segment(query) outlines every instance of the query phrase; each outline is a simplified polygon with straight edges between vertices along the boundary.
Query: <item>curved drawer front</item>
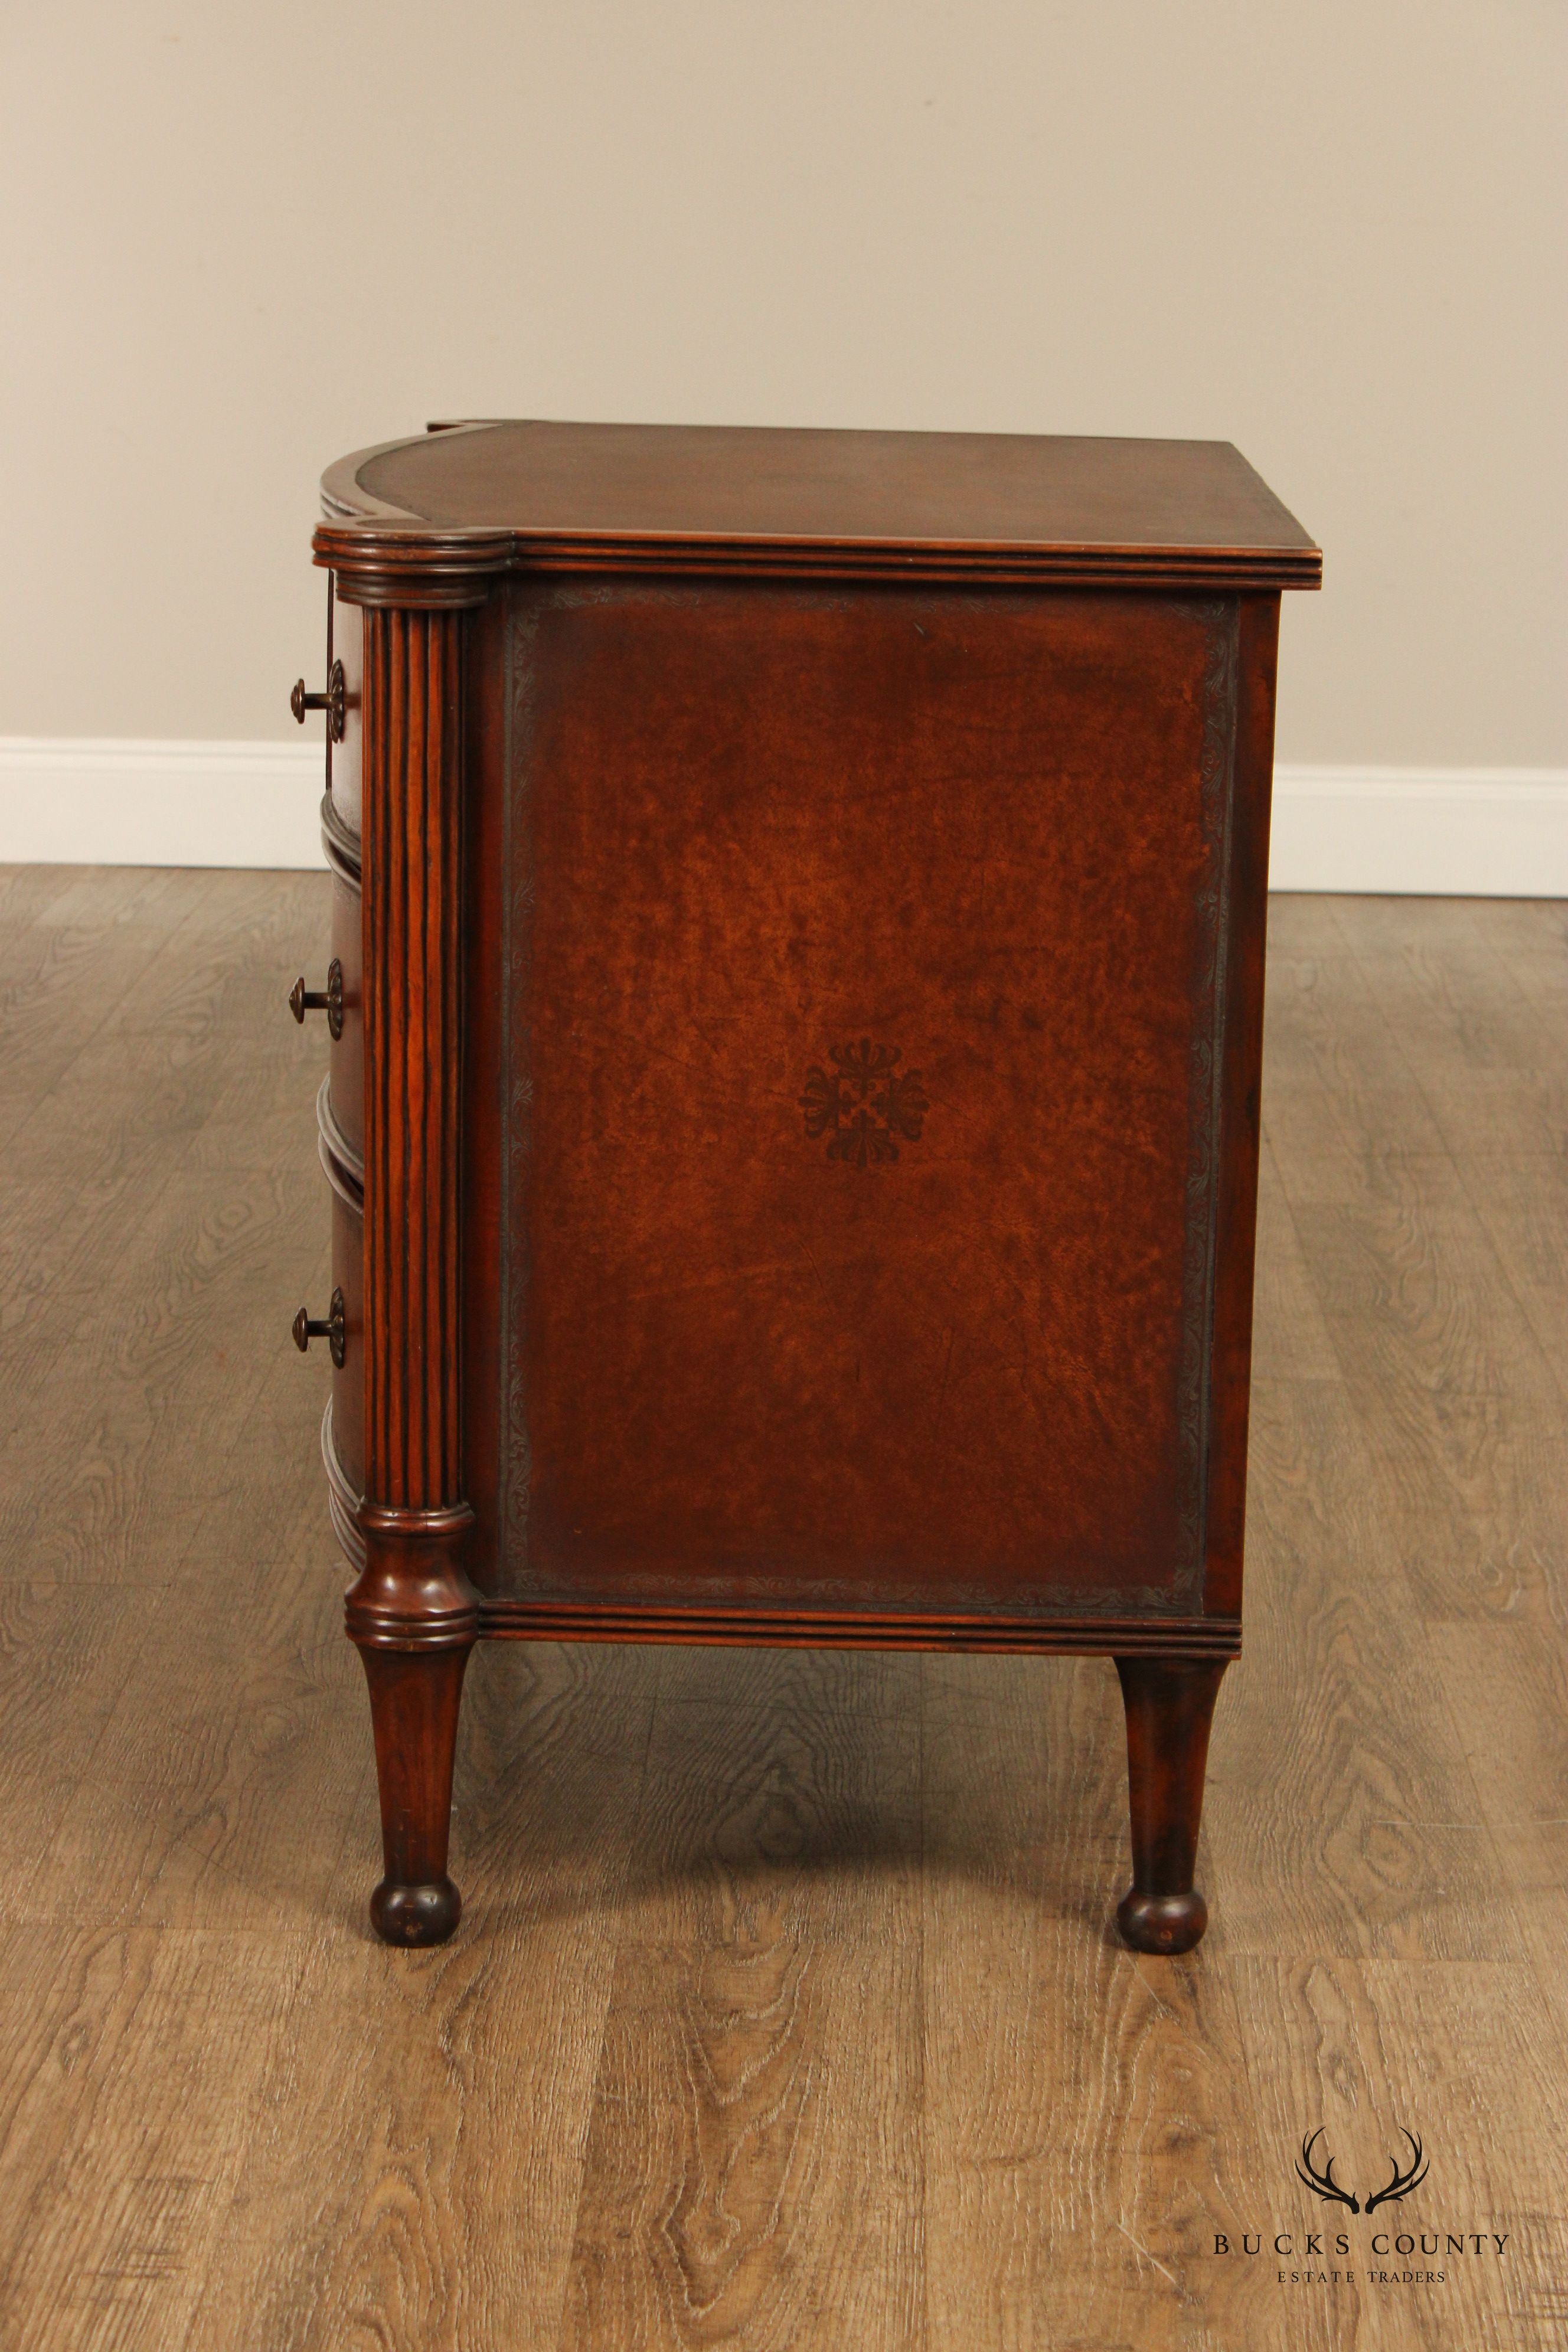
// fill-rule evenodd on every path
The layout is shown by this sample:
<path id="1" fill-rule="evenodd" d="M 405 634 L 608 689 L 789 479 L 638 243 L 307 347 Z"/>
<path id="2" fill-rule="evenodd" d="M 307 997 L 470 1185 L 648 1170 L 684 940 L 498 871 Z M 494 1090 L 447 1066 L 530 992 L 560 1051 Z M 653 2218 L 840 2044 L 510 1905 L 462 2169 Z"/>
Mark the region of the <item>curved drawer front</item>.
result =
<path id="1" fill-rule="evenodd" d="M 321 1428 L 333 1528 L 353 1565 L 363 1568 L 363 1543 L 355 1518 L 364 1477 L 363 1228 L 364 1081 L 360 822 L 363 624 L 359 611 L 329 597 L 328 670 L 341 661 L 344 686 L 342 735 L 335 743 L 328 737 L 328 791 L 321 809 L 322 845 L 332 877 L 331 956 L 342 971 L 342 1032 L 329 1042 L 329 1066 L 316 1099 L 321 1160 L 332 1191 L 332 1265 L 334 1287 L 342 1294 L 345 1328 L 344 1361 L 333 1370 L 331 1398 Z"/>
<path id="2" fill-rule="evenodd" d="M 331 1424 L 336 1456 L 346 1483 L 355 1500 L 363 1491 L 364 1475 L 364 1364 L 363 1354 L 363 1211 L 334 1187 L 332 1258 L 334 1285 L 343 1292 L 347 1337 L 343 1367 L 334 1370 Z"/>
<path id="3" fill-rule="evenodd" d="M 342 969 L 343 1003 L 342 1034 L 331 1044 L 330 1063 L 332 1106 L 336 1123 L 363 1160 L 363 949 L 361 899 L 361 804 L 363 621 L 358 608 L 335 602 L 330 604 L 329 664 L 335 656 L 344 673 L 343 733 L 335 746 L 330 742 L 329 791 L 321 808 L 322 844 L 332 877 L 331 954 Z"/>
<path id="4" fill-rule="evenodd" d="M 355 1160 L 363 1166 L 364 1141 L 363 1114 L 364 1087 L 361 899 L 359 889 L 348 881 L 341 869 L 334 866 L 332 885 L 332 954 L 342 968 L 343 997 L 342 1034 L 330 1045 L 330 1092 L 332 1115 L 337 1128 L 352 1147 Z"/>
<path id="5" fill-rule="evenodd" d="M 323 1081 L 317 1097 L 320 1158 L 332 1192 L 332 1267 L 334 1286 L 343 1293 L 346 1337 L 344 1364 L 334 1370 L 330 1433 L 342 1482 L 356 1501 L 363 1487 L 364 1461 L 363 1261 L 363 1168 L 362 1156 L 336 1120 L 331 1076 Z"/>
<path id="6" fill-rule="evenodd" d="M 342 666 L 344 690 L 342 739 L 331 745 L 329 771 L 331 800 L 343 828 L 356 842 L 361 829 L 363 616 L 358 607 L 336 601 L 335 595 L 331 598 L 329 624 L 329 667 L 334 657 Z"/>

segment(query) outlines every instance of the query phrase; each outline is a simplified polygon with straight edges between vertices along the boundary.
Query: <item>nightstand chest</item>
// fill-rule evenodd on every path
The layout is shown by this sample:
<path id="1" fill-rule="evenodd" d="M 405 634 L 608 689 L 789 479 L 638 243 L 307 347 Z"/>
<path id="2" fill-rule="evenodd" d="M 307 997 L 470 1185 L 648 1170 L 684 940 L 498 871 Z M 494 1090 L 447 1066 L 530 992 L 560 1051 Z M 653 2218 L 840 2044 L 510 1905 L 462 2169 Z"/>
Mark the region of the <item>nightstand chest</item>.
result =
<path id="1" fill-rule="evenodd" d="M 347 458 L 327 475 L 315 558 L 332 576 L 326 839 L 334 878 L 330 1073 L 318 1108 L 337 1232 L 334 1300 L 315 1324 L 335 1359 L 325 1446 L 333 1522 L 357 1571 L 346 1614 L 371 1684 L 386 1855 L 372 1914 L 392 1941 L 438 1941 L 459 1916 L 446 1863 L 453 1747 L 468 1652 L 490 1636 L 1094 1652 L 1116 1659 L 1127 1704 L 1134 1870 L 1120 1924 L 1141 1949 L 1186 1949 L 1206 1917 L 1192 1882 L 1208 1727 L 1221 1674 L 1238 1650 L 1269 789 L 1279 591 L 1319 583 L 1318 550 L 1228 445 L 500 423 L 454 428 Z"/>

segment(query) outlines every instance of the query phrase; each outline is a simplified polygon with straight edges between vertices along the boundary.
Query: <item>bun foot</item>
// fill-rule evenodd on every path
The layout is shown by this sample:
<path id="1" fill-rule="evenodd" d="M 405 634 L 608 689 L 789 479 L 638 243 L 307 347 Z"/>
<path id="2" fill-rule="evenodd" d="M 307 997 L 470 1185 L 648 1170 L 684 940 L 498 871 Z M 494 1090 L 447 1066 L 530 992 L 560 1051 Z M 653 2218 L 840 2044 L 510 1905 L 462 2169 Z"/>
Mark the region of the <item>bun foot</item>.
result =
<path id="1" fill-rule="evenodd" d="M 1125 1704 L 1128 1745 L 1133 1884 L 1116 1914 L 1122 1937 L 1134 1950 L 1157 1956 L 1181 1955 L 1195 1948 L 1207 1926 L 1207 1906 L 1194 1884 L 1210 1724 L 1225 1660 L 1126 1657 L 1116 1660 Z"/>
<path id="2" fill-rule="evenodd" d="M 416 1885 L 399 1885 L 384 1879 L 371 1896 L 370 1916 L 377 1934 L 384 1941 L 396 1946 L 421 1947 L 441 1944 L 450 1937 L 459 1922 L 462 1906 L 458 1890 L 450 1879 L 445 1876 L 434 1883 Z"/>
<path id="3" fill-rule="evenodd" d="M 1207 1907 L 1202 1894 L 1194 1889 L 1183 1893 L 1165 1895 L 1141 1893 L 1135 1887 L 1124 1896 L 1117 1910 L 1117 1925 L 1125 1942 L 1134 1950 L 1161 1957 L 1177 1956 L 1194 1948 L 1207 1927 Z"/>
<path id="4" fill-rule="evenodd" d="M 409 1948 L 437 1946 L 451 1937 L 461 1916 L 461 1899 L 447 1871 L 455 1740 L 468 1647 L 385 1649 L 365 1646 L 361 1651 L 369 1685 L 374 1728 L 383 1830 L 383 1877 L 371 1898 L 370 1917 L 378 1936 L 390 1945 Z"/>

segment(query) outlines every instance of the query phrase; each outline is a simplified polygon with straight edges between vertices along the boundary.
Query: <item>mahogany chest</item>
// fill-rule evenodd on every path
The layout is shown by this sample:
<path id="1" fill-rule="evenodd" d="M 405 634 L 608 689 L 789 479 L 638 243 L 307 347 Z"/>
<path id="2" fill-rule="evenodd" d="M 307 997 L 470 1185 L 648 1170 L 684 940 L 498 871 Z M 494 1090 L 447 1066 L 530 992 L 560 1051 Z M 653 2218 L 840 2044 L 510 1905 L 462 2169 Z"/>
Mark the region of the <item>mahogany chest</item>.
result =
<path id="1" fill-rule="evenodd" d="M 330 574 L 327 685 L 293 701 L 325 715 L 334 930 L 327 983 L 291 1001 L 326 1012 L 331 1061 L 317 1108 L 335 1221 L 335 1291 L 295 1337 L 328 1340 L 334 1371 L 323 1437 L 332 1523 L 356 1571 L 346 1615 L 371 1685 L 386 1864 L 372 1916 L 391 1941 L 438 1941 L 460 1911 L 447 1868 L 452 1760 L 465 1661 L 480 1637 L 911 1646 L 1105 1654 L 1126 1696 L 1134 1867 L 1121 1928 L 1141 1949 L 1186 1949 L 1206 1919 L 1193 1877 L 1208 1725 L 1222 1671 L 1239 1647 L 1268 839 L 1279 591 L 1319 584 L 1319 551 L 1228 444 L 495 422 L 451 427 L 350 457 L 327 473 L 314 558 Z"/>

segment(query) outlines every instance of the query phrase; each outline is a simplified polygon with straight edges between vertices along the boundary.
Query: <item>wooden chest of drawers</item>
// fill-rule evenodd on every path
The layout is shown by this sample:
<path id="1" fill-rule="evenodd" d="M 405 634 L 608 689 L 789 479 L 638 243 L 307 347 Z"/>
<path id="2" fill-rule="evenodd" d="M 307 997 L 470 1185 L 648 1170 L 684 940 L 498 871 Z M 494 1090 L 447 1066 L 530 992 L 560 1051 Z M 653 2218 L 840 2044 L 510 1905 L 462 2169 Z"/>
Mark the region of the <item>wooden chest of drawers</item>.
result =
<path id="1" fill-rule="evenodd" d="M 372 1916 L 389 1940 L 437 1941 L 459 1916 L 446 1864 L 452 1762 L 464 1664 L 479 1637 L 791 1643 L 1101 1653 L 1116 1660 L 1127 1704 L 1134 1874 L 1120 1924 L 1142 1949 L 1186 1949 L 1206 1917 L 1192 1882 L 1208 1727 L 1220 1676 L 1239 1643 L 1268 806 L 1279 590 L 1318 583 L 1318 551 L 1228 445 L 514 424 L 459 426 L 347 458 L 327 474 L 315 560 L 332 575 L 328 686 L 295 704 L 325 711 L 335 933 L 322 1005 L 332 1036 L 318 1115 L 337 1232 L 331 1311 L 296 1333 L 329 1339 L 335 1370 L 324 1439 L 333 1525 L 357 1571 L 346 1613 L 371 1684 L 386 1863 Z"/>

